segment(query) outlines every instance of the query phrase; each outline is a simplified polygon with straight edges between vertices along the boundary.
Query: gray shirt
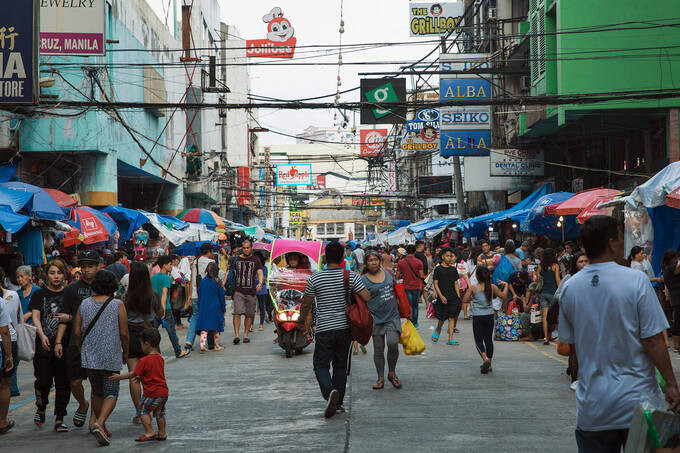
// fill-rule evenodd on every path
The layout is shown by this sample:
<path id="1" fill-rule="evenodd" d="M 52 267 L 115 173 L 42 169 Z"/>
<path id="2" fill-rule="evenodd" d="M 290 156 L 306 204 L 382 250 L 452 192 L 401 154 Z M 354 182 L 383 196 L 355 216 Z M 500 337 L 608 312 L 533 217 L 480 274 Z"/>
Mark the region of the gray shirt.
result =
<path id="1" fill-rule="evenodd" d="M 522 269 L 522 263 L 520 258 L 513 254 L 506 254 L 505 256 L 510 262 L 513 266 L 516 271 L 521 271 Z"/>
<path id="2" fill-rule="evenodd" d="M 629 429 L 635 406 L 642 400 L 655 397 L 664 400 L 656 380 L 655 368 L 644 349 L 641 340 L 655 335 L 670 327 L 647 276 L 639 271 L 610 262 L 587 265 L 565 283 L 560 299 L 559 328 L 560 340 L 575 345 L 579 363 L 579 385 L 576 392 L 578 428 L 589 431 Z"/>
<path id="3" fill-rule="evenodd" d="M 384 271 L 385 279 L 380 283 L 375 283 L 369 279 L 365 274 L 362 278 L 364 284 L 371 294 L 371 298 L 367 305 L 373 317 L 374 325 L 387 323 L 393 320 L 399 320 L 399 314 L 397 301 L 393 287 L 393 280 L 390 274 Z"/>
<path id="4" fill-rule="evenodd" d="M 476 292 L 472 295 L 471 300 L 473 307 L 473 316 L 494 315 L 494 310 L 492 304 L 492 302 L 487 299 L 485 292 L 477 288 Z"/>
<path id="5" fill-rule="evenodd" d="M 83 368 L 93 370 L 102 370 L 118 372 L 122 369 L 122 347 L 118 319 L 120 300 L 113 298 L 83 341 L 81 353 L 81 363 Z M 82 322 L 82 332 L 85 332 L 95 316 L 105 302 L 97 302 L 91 297 L 84 300 L 79 309 Z"/>

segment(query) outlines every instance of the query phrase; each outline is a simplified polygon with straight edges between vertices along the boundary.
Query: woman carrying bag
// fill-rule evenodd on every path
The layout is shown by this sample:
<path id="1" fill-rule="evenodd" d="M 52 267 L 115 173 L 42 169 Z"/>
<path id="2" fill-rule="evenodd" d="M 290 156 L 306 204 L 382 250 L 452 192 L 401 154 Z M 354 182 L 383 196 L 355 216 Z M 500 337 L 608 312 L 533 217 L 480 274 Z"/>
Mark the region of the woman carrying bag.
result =
<path id="1" fill-rule="evenodd" d="M 381 257 L 375 252 L 371 251 L 365 255 L 365 266 L 362 278 L 364 284 L 371 294 L 371 299 L 367 304 L 373 318 L 374 325 L 372 335 L 374 350 L 374 361 L 378 376 L 377 382 L 373 385 L 373 389 L 379 390 L 384 388 L 385 344 L 387 344 L 388 379 L 396 389 L 402 388 L 402 383 L 396 374 L 396 366 L 399 354 L 399 337 L 401 333 L 400 316 L 397 299 L 394 289 L 394 281 L 392 275 L 381 267 Z"/>

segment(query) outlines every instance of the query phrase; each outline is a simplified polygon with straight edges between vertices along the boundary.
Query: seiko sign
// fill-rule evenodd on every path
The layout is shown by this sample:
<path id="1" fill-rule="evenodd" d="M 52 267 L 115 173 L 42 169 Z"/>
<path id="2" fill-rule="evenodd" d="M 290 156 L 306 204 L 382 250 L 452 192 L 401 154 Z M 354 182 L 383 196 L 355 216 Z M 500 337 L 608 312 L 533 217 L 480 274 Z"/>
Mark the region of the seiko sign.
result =
<path id="1" fill-rule="evenodd" d="M 491 116 L 489 107 L 448 107 L 442 108 L 440 120 L 441 127 L 444 129 L 454 129 L 458 128 L 475 129 L 489 129 Z"/>

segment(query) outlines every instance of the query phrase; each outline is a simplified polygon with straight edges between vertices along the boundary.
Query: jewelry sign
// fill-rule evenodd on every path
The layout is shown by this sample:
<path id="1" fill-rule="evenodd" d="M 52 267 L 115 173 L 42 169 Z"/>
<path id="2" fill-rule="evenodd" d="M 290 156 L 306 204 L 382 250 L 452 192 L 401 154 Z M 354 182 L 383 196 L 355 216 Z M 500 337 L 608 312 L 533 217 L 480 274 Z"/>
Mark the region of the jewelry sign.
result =
<path id="1" fill-rule="evenodd" d="M 284 17 L 281 8 L 275 6 L 268 14 L 264 15 L 262 19 L 264 23 L 268 24 L 266 39 L 246 40 L 246 57 L 252 57 L 279 58 L 293 58 L 296 44 L 296 39 L 294 36 L 294 29 L 288 19 Z"/>

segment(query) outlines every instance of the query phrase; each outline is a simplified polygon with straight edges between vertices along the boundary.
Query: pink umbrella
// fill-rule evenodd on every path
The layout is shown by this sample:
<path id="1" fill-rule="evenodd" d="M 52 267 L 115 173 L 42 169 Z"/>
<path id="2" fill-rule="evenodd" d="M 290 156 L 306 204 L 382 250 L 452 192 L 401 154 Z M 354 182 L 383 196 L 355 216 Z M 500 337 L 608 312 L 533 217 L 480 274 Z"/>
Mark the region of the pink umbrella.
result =
<path id="1" fill-rule="evenodd" d="M 558 216 L 571 215 L 578 215 L 583 211 L 589 208 L 594 201 L 601 201 L 610 196 L 609 200 L 622 192 L 613 189 L 599 188 L 588 190 L 578 193 L 572 197 L 556 206 L 552 205 L 545 208 L 545 214 L 548 215 Z"/>
<path id="2" fill-rule="evenodd" d="M 253 245 L 253 249 L 256 250 L 265 250 L 271 252 L 271 245 L 270 243 L 256 242 Z"/>
<path id="3" fill-rule="evenodd" d="M 599 215 L 611 216 L 614 208 L 612 207 L 600 207 L 604 203 L 610 201 L 618 197 L 620 193 L 616 195 L 603 197 L 594 199 L 577 217 L 577 222 L 582 223 L 589 218 L 594 216 Z"/>

